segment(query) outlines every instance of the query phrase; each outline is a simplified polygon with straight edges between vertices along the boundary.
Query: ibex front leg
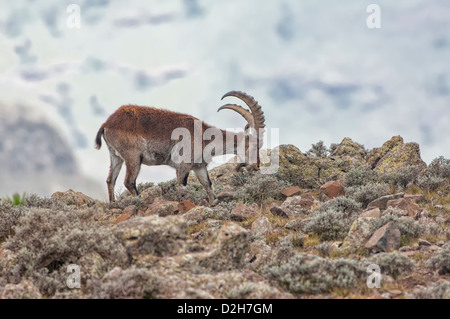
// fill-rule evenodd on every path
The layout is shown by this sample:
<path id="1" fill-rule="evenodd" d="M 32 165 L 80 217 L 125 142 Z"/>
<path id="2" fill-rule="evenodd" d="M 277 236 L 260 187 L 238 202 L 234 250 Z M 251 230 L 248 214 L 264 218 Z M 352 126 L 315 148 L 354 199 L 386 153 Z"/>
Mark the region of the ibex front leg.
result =
<path id="1" fill-rule="evenodd" d="M 202 167 L 200 167 L 194 168 L 194 172 L 195 172 L 198 179 L 201 184 L 207 192 L 209 200 L 210 205 L 212 205 L 215 199 L 215 197 L 212 186 L 211 180 L 210 180 L 206 166 Z"/>
<path id="2" fill-rule="evenodd" d="M 187 184 L 188 179 L 190 170 L 191 169 L 191 165 L 188 165 L 182 164 L 177 168 L 176 172 L 177 176 L 177 184 L 180 186 L 186 186 Z"/>

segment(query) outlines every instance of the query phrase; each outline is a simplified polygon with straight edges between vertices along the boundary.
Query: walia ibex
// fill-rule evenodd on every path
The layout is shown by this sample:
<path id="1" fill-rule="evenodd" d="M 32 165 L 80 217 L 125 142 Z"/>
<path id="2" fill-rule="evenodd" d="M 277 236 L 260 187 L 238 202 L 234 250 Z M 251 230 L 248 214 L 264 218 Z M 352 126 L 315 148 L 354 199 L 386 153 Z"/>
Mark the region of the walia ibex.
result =
<path id="1" fill-rule="evenodd" d="M 237 154 L 240 164 L 236 167 L 237 171 L 244 166 L 248 169 L 259 169 L 260 162 L 259 155 L 259 149 L 262 145 L 262 137 L 265 125 L 265 117 L 260 105 L 252 96 L 240 91 L 232 91 L 225 94 L 222 99 L 229 96 L 237 97 L 246 103 L 250 110 L 234 104 L 225 104 L 217 110 L 231 109 L 243 116 L 248 123 L 244 132 L 231 132 L 215 128 L 189 115 L 156 108 L 131 105 L 124 105 L 114 112 L 100 128 L 96 137 L 96 148 L 100 149 L 102 135 L 106 143 L 110 153 L 111 164 L 107 182 L 110 203 L 114 200 L 114 187 L 122 165 L 125 160 L 126 168 L 125 186 L 133 196 L 137 196 L 136 179 L 140 170 L 141 164 L 150 165 L 168 165 L 176 169 L 177 184 L 186 186 L 190 170 L 194 170 L 199 181 L 205 189 L 208 195 L 210 204 L 215 198 L 207 168 L 211 158 L 205 155 L 205 151 L 209 149 L 211 156 L 227 154 Z M 183 135 L 184 145 L 179 140 L 179 135 Z M 200 134 L 200 138 L 195 137 Z"/>

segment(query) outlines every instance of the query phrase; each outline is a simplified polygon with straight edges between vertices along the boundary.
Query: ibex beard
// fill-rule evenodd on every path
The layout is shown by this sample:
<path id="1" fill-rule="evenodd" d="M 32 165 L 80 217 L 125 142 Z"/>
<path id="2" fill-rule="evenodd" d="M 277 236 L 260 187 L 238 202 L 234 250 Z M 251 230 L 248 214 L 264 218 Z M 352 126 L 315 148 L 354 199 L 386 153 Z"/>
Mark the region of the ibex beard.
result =
<path id="1" fill-rule="evenodd" d="M 246 103 L 250 110 L 234 104 L 226 104 L 217 110 L 230 109 L 235 111 L 244 117 L 248 123 L 244 132 L 232 132 L 219 129 L 209 125 L 190 115 L 149 107 L 130 105 L 123 106 L 114 112 L 100 128 L 96 137 L 96 148 L 100 149 L 102 135 L 109 150 L 111 163 L 107 183 L 110 203 L 114 201 L 114 193 L 115 183 L 124 161 L 126 166 L 125 186 L 133 196 L 137 196 L 136 180 L 140 170 L 141 164 L 150 165 L 167 165 L 176 169 L 177 184 L 186 186 L 190 170 L 194 171 L 199 181 L 207 192 L 210 204 L 212 204 L 215 198 L 211 181 L 208 174 L 207 166 L 212 160 L 213 156 L 229 154 L 237 154 L 238 161 L 237 170 L 244 166 L 248 169 L 259 169 L 260 165 L 259 150 L 262 146 L 265 123 L 265 118 L 260 106 L 254 98 L 245 93 L 238 91 L 230 91 L 222 97 L 233 96 L 238 97 Z"/>

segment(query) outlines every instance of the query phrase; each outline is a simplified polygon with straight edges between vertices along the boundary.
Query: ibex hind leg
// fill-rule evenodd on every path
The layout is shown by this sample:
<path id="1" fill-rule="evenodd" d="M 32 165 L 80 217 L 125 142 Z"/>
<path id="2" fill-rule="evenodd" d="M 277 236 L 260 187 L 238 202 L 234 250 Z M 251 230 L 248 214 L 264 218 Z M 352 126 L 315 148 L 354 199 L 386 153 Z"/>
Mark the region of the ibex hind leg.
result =
<path id="1" fill-rule="evenodd" d="M 138 158 L 136 159 L 125 159 L 126 168 L 125 187 L 128 189 L 132 196 L 138 196 L 138 192 L 136 186 L 136 180 L 139 173 L 141 164 L 141 160 Z"/>
<path id="2" fill-rule="evenodd" d="M 109 147 L 110 155 L 110 161 L 111 161 L 109 174 L 107 180 L 107 184 L 109 197 L 109 201 L 112 202 L 115 200 L 114 190 L 116 181 L 121 169 L 122 165 L 124 161 L 120 156 L 116 155 L 116 151 L 110 148 Z"/>
<path id="3" fill-rule="evenodd" d="M 199 167 L 193 169 L 199 181 L 206 191 L 208 195 L 209 200 L 209 204 L 212 205 L 214 204 L 215 196 L 213 190 L 212 184 L 208 174 L 207 168 L 205 167 Z"/>

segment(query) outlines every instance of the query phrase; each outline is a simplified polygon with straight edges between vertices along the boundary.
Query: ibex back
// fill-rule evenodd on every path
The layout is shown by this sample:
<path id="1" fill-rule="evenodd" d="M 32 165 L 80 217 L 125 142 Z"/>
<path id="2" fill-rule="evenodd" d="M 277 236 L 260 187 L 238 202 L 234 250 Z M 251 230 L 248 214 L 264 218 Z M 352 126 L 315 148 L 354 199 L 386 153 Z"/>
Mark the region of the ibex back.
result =
<path id="1" fill-rule="evenodd" d="M 173 157 L 173 148 L 179 141 L 173 138 L 172 132 L 181 128 L 186 129 L 193 137 L 196 124 L 200 124 L 202 136 L 206 130 L 215 128 L 192 116 L 157 108 L 131 105 L 125 105 L 116 110 L 99 129 L 96 138 L 96 148 L 100 149 L 102 135 L 110 152 L 111 164 L 107 182 L 110 203 L 114 200 L 114 193 L 115 183 L 123 163 L 125 160 L 126 168 L 125 186 L 133 196 L 137 196 L 136 179 L 139 173 L 141 164 L 150 165 L 168 165 L 176 169 L 177 179 L 177 184 L 186 186 L 190 170 L 194 170 L 199 181 L 206 190 L 210 204 L 215 198 L 214 193 L 207 169 L 208 160 L 194 158 L 194 145 L 190 148 L 191 152 L 188 161 L 177 162 Z M 211 155 L 236 154 L 242 162 L 237 166 L 237 170 L 244 166 L 259 169 L 259 149 L 262 145 L 262 134 L 265 123 L 264 115 L 257 101 L 245 93 L 237 91 L 232 91 L 221 97 L 232 96 L 238 97 L 246 103 L 250 110 L 234 104 L 226 104 L 217 110 L 231 109 L 242 115 L 248 123 L 245 131 L 237 133 L 219 130 L 223 137 L 223 153 Z M 250 163 L 250 152 L 251 148 L 256 149 L 256 163 Z M 201 138 L 201 150 L 215 140 L 205 140 Z M 237 148 L 245 142 L 245 155 L 241 156 Z M 232 141 L 231 146 L 225 142 L 231 135 Z"/>

